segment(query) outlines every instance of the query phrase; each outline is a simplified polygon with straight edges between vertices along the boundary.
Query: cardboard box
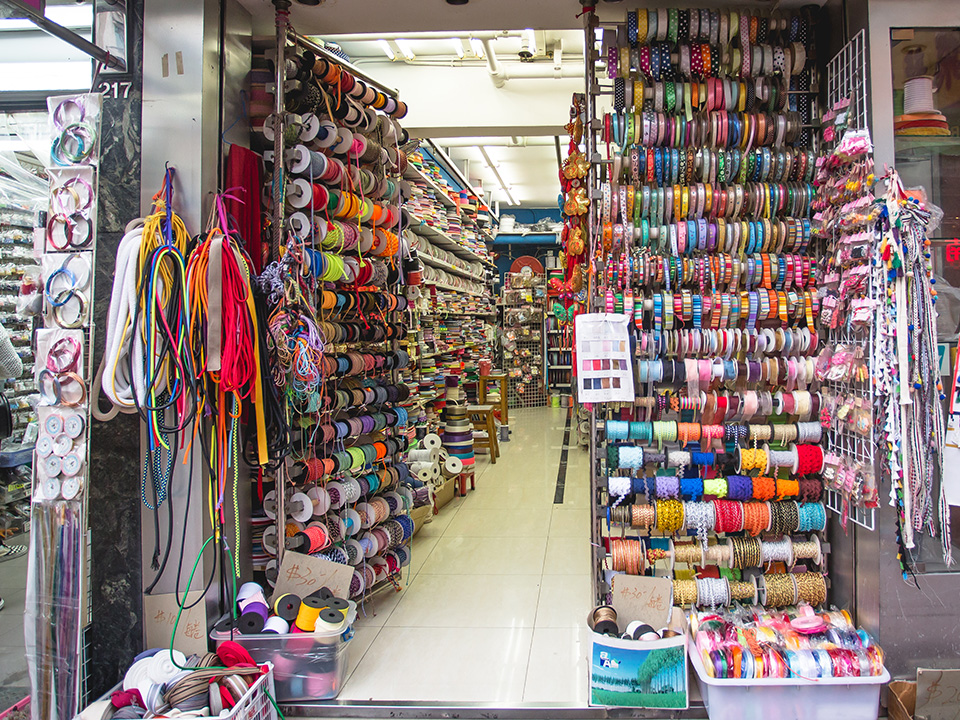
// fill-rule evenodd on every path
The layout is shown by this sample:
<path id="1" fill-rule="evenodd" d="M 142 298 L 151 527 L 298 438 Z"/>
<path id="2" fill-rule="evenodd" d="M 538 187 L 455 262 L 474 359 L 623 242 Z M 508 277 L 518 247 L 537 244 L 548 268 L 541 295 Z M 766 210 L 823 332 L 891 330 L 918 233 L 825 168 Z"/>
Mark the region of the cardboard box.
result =
<path id="1" fill-rule="evenodd" d="M 435 492 L 435 504 L 438 511 L 440 509 L 453 500 L 455 494 L 456 482 L 456 477 L 448 480 Z"/>
<path id="2" fill-rule="evenodd" d="M 423 526 L 432 519 L 433 507 L 431 503 L 430 504 L 412 509 L 409 514 L 414 523 L 414 536 L 418 533 Z"/>
<path id="3" fill-rule="evenodd" d="M 917 696 L 917 683 L 913 681 L 893 681 L 889 684 L 888 705 L 888 717 L 892 720 L 913 720 Z"/>
<path id="4" fill-rule="evenodd" d="M 590 705 L 666 709 L 687 709 L 689 705 L 689 684 L 687 654 L 687 623 L 683 611 L 672 606 L 672 585 L 666 580 L 668 590 L 664 590 L 664 579 L 619 575 L 615 578 L 613 601 L 621 631 L 630 621 L 639 620 L 659 629 L 665 626 L 683 628 L 679 636 L 649 642 L 621 639 L 593 633 L 591 639 Z M 654 617 L 659 617 L 661 621 L 657 626 Z"/>

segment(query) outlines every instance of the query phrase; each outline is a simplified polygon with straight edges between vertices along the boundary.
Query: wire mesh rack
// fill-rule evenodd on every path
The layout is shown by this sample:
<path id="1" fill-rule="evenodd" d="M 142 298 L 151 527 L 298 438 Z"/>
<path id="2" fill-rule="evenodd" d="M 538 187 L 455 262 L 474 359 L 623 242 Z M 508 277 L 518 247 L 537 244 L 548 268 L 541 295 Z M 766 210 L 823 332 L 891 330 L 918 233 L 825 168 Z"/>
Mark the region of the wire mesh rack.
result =
<path id="1" fill-rule="evenodd" d="M 828 100 L 831 107 L 837 102 L 846 98 L 850 99 L 848 122 L 848 127 L 858 129 L 867 128 L 867 76 L 866 35 L 862 29 L 857 35 L 853 37 L 835 57 L 828 63 L 827 72 Z"/>
<path id="2" fill-rule="evenodd" d="M 545 308 L 546 296 L 545 276 L 539 274 L 507 273 L 501 303 L 501 343 L 502 365 L 508 377 L 508 408 L 541 407 L 547 405 L 547 392 L 545 372 L 546 342 Z"/>
<path id="3" fill-rule="evenodd" d="M 860 31 L 827 65 L 828 104 L 833 109 L 840 101 L 849 99 L 847 127 L 853 129 L 867 129 L 867 76 L 865 31 Z M 867 407 L 873 408 L 874 384 L 877 370 L 874 358 L 874 336 L 871 330 L 855 330 L 847 323 L 840 327 L 828 330 L 825 340 L 833 348 L 841 344 L 860 348 L 869 362 L 869 378 L 861 383 L 848 378 L 826 381 L 823 386 L 834 394 L 861 399 Z M 875 452 L 876 438 L 872 423 L 868 433 L 862 434 L 852 430 L 847 423 L 835 424 L 825 434 L 827 452 L 842 456 L 872 469 L 876 478 Z M 875 530 L 875 509 L 863 507 L 856 502 L 850 502 L 844 494 L 834 489 L 825 489 L 826 506 L 839 516 L 869 530 Z M 870 273 L 868 282 L 867 295 L 876 300 L 879 290 Z"/>

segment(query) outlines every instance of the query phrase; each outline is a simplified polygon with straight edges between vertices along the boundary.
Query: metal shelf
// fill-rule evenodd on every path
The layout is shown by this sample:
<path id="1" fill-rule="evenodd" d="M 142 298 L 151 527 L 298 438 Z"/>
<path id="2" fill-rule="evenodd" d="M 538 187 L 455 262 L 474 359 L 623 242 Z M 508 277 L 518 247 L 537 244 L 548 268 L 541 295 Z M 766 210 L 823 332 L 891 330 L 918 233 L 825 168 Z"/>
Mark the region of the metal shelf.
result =
<path id="1" fill-rule="evenodd" d="M 456 288 L 452 286 L 442 282 L 424 279 L 422 282 L 423 285 L 431 285 L 447 291 L 458 292 L 475 296 L 483 296 L 484 293 L 472 291 L 460 288 Z"/>
<path id="2" fill-rule="evenodd" d="M 478 282 L 482 282 L 484 278 L 479 278 L 470 272 L 440 259 L 427 255 L 421 252 L 417 256 L 428 265 L 449 271 L 462 276 L 468 279 Z"/>
<path id="3" fill-rule="evenodd" d="M 407 168 L 404 174 L 404 178 L 411 180 L 420 179 L 436 194 L 438 200 L 445 206 L 451 208 L 457 207 L 457 203 L 432 179 L 411 163 L 408 163 Z"/>
<path id="4" fill-rule="evenodd" d="M 430 240 L 439 247 L 452 253 L 465 260 L 472 262 L 478 262 L 489 267 L 496 267 L 493 263 L 480 256 L 470 249 L 454 240 L 444 232 L 428 224 L 421 218 L 411 213 L 411 217 L 420 221 L 420 225 L 413 225 L 409 228 L 417 234 Z"/>

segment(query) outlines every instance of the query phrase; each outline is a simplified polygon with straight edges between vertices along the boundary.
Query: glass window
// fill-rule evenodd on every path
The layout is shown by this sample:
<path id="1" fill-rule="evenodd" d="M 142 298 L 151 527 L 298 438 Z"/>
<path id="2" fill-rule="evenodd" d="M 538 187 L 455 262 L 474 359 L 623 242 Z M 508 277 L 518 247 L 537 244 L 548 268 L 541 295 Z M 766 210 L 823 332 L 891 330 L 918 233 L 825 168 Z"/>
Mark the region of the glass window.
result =
<path id="1" fill-rule="evenodd" d="M 923 188 L 926 198 L 944 212 L 940 225 L 931 235 L 934 270 L 938 280 L 939 338 L 947 353 L 955 352 L 960 324 L 960 174 L 960 28 L 892 28 L 891 35 L 895 123 L 895 164 L 907 188 Z M 920 572 L 946 572 L 938 541 L 925 536 L 919 543 L 914 556 Z M 951 524 L 955 557 L 960 551 L 960 507 L 952 507 Z"/>

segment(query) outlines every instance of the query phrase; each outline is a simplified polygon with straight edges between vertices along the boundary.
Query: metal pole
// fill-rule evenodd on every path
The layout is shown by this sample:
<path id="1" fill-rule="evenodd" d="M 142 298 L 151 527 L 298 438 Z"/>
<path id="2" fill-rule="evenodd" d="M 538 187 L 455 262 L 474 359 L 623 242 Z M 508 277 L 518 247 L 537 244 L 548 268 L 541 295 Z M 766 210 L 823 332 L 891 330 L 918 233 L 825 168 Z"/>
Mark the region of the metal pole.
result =
<path id="1" fill-rule="evenodd" d="M 290 0 L 274 0 L 276 11 L 276 86 L 274 111 L 276 120 L 274 143 L 274 168 L 272 184 L 273 218 L 271 253 L 273 260 L 279 260 L 284 220 L 284 185 L 285 181 L 283 160 L 284 156 L 285 112 L 285 49 L 288 26 Z"/>
<path id="2" fill-rule="evenodd" d="M 272 192 L 273 204 L 273 219 L 271 251 L 272 260 L 276 261 L 280 260 L 280 248 L 285 220 L 284 195 L 285 174 L 284 169 L 285 108 L 285 50 L 288 28 L 288 16 L 291 0 L 274 0 L 276 11 L 276 76 L 274 144 L 274 164 Z M 276 518 L 277 540 L 277 569 L 279 573 L 285 549 L 286 529 L 285 491 L 286 483 L 286 465 L 284 460 L 278 470 L 276 478 L 277 511 Z"/>
<path id="3" fill-rule="evenodd" d="M 336 55 L 307 38 L 297 33 L 291 29 L 290 34 L 297 42 L 328 61 L 339 65 L 348 70 L 350 73 L 389 96 L 395 99 L 399 99 L 399 90 L 387 87 L 367 74 L 365 72 L 343 58 Z"/>
<path id="4" fill-rule="evenodd" d="M 597 177 L 596 166 L 592 163 L 596 149 L 594 123 L 595 106 L 593 93 L 595 82 L 595 65 L 593 57 L 595 37 L 593 32 L 598 20 L 592 9 L 584 13 L 585 109 L 584 130 L 585 152 L 590 164 L 587 180 L 588 204 L 588 263 L 592 267 L 595 250 L 595 203 L 593 198 Z M 593 566 L 591 575 L 595 602 L 602 603 L 600 596 L 600 555 L 601 551 L 600 522 L 597 510 L 598 504 L 597 431 L 596 404 L 590 408 L 590 426 L 589 451 L 591 499 L 593 510 L 591 528 L 591 555 Z M 587 312 L 593 312 L 595 308 L 594 295 L 594 279 L 588 272 L 587 285 Z"/>
<path id="5" fill-rule="evenodd" d="M 0 6 L 21 14 L 35 25 L 42 31 L 62 40 L 93 58 L 106 67 L 126 73 L 127 67 L 126 60 L 112 55 L 108 52 L 74 32 L 58 24 L 51 21 L 42 14 L 19 0 L 0 0 Z"/>

